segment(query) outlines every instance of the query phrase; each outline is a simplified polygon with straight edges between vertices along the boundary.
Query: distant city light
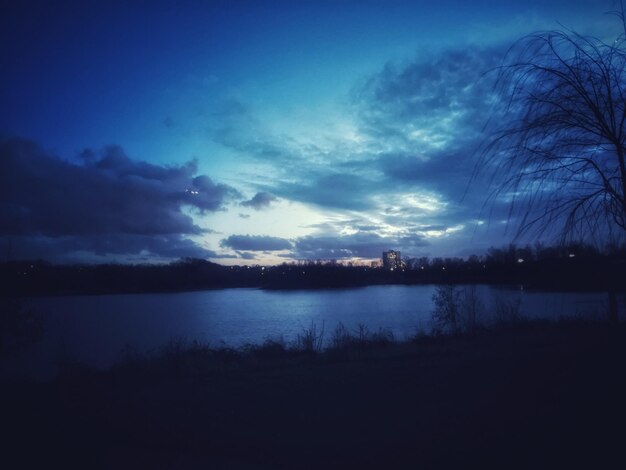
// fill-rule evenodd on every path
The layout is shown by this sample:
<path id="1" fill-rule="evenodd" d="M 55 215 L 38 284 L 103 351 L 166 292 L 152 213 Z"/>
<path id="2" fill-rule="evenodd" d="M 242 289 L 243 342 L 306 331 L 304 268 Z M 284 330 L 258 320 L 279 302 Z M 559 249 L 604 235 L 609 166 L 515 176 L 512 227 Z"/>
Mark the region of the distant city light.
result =
<path id="1" fill-rule="evenodd" d="M 397 268 L 401 268 L 403 264 L 400 251 L 389 250 L 382 253 L 382 263 L 384 268 L 392 271 Z"/>

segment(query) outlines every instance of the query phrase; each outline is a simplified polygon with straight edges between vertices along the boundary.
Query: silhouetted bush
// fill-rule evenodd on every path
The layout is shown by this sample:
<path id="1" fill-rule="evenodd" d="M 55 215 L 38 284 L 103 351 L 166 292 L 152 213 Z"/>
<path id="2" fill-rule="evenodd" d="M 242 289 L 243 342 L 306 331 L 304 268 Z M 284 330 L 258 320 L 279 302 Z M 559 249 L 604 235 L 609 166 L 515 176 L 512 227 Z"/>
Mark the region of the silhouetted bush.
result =
<path id="1" fill-rule="evenodd" d="M 329 348 L 333 350 L 341 350 L 353 347 L 354 342 L 354 338 L 349 331 L 342 322 L 339 322 L 333 331 L 331 336 Z"/>
<path id="2" fill-rule="evenodd" d="M 460 325 L 461 294 L 458 288 L 452 285 L 444 285 L 442 286 L 437 286 L 432 298 L 434 309 L 432 313 L 433 331 L 437 334 L 441 334 L 446 332 L 455 333 L 459 331 Z"/>
<path id="3" fill-rule="evenodd" d="M 294 346 L 296 350 L 307 353 L 316 353 L 321 352 L 323 348 L 324 328 L 324 323 L 323 323 L 320 331 L 318 332 L 316 323 L 312 322 L 310 327 L 303 329 L 302 333 L 297 335 Z"/>
<path id="4" fill-rule="evenodd" d="M 451 285 L 437 286 L 432 298 L 434 306 L 431 319 L 433 324 L 432 330 L 433 334 L 472 334 L 479 330 L 487 327 L 486 308 L 475 286 L 460 287 Z M 492 317 L 497 326 L 516 324 L 526 320 L 521 311 L 521 299 L 507 300 L 497 297 Z"/>
<path id="5" fill-rule="evenodd" d="M 475 285 L 463 287 L 461 294 L 461 304 L 460 309 L 462 330 L 471 334 L 483 326 L 485 310 L 485 306 L 481 298 Z"/>
<path id="6" fill-rule="evenodd" d="M 282 358 L 288 356 L 289 352 L 290 352 L 286 344 L 282 338 L 278 339 L 267 339 L 260 345 L 249 344 L 244 347 L 244 350 L 253 357 L 258 359 L 267 360 Z"/>

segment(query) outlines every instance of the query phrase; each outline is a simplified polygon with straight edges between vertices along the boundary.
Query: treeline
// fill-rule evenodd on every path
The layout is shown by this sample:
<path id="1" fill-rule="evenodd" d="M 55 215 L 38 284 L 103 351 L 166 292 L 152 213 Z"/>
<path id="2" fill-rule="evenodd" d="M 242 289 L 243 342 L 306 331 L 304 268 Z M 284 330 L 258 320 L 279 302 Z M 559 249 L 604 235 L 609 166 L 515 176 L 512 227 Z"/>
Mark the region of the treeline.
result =
<path id="1" fill-rule="evenodd" d="M 520 247 L 512 244 L 503 248 L 490 248 L 484 256 L 471 255 L 467 259 L 457 258 L 415 258 L 405 261 L 409 273 L 423 272 L 425 277 L 436 283 L 454 283 L 519 284 L 532 288 L 558 290 L 605 290 L 626 291 L 626 245 L 610 245 L 601 250 L 589 244 L 574 244 L 567 246 L 547 246 L 539 243 Z"/>
<path id="2" fill-rule="evenodd" d="M 87 294 L 153 292 L 167 292 L 232 287 L 258 287 L 272 289 L 297 289 L 347 287 L 381 284 L 522 284 L 530 288 L 568 290 L 626 290 L 626 247 L 611 247 L 601 251 L 589 245 L 574 245 L 566 247 L 547 247 L 540 245 L 521 247 L 511 245 L 505 248 L 492 248 L 483 256 L 471 256 L 467 258 L 417 258 L 405 259 L 402 268 L 389 271 L 382 268 L 330 261 L 298 261 L 275 266 L 224 266 L 200 259 L 186 259 L 166 265 L 136 265 L 116 264 L 94 265 L 56 265 L 41 261 L 8 262 L 0 264 L 0 293 L 6 295 Z"/>
<path id="3" fill-rule="evenodd" d="M 258 281 L 254 273 L 258 269 L 248 269 L 240 267 L 230 268 L 200 259 L 186 259 L 168 264 L 109 264 L 87 265 L 56 265 L 44 261 L 22 262 L 8 262 L 0 265 L 0 292 L 22 295 L 43 294 L 93 294 L 149 292 L 169 292 L 215 288 L 258 286 Z"/>

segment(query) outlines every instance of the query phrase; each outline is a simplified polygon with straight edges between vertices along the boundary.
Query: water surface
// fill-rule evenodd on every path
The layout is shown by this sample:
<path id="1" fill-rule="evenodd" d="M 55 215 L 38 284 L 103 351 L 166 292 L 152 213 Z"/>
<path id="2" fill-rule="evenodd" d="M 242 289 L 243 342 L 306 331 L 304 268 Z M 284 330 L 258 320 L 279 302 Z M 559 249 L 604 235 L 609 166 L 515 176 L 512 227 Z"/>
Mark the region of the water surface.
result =
<path id="1" fill-rule="evenodd" d="M 162 346 L 173 340 L 197 341 L 215 346 L 239 346 L 249 343 L 260 343 L 267 339 L 281 339 L 287 342 L 293 341 L 299 333 L 313 325 L 328 339 L 339 321 L 353 331 L 361 324 L 374 331 L 382 328 L 391 331 L 397 339 L 405 339 L 420 331 L 429 331 L 431 327 L 432 297 L 436 286 L 413 286 L 388 285 L 346 289 L 324 290 L 272 291 L 251 288 L 230 289 L 177 293 L 52 297 L 30 299 L 28 305 L 43 319 L 44 339 L 19 354 L 18 358 L 2 365 L 5 373 L 35 376 L 48 376 L 55 373 L 59 366 L 69 362 L 80 362 L 104 368 L 120 359 L 125 348 L 146 352 Z M 476 286 L 483 306 L 483 316 L 486 320 L 493 313 L 496 303 L 518 303 L 523 314 L 531 318 L 579 315 L 601 315 L 605 310 L 605 294 L 551 293 L 527 292 L 520 288 L 504 289 L 487 286 Z"/>

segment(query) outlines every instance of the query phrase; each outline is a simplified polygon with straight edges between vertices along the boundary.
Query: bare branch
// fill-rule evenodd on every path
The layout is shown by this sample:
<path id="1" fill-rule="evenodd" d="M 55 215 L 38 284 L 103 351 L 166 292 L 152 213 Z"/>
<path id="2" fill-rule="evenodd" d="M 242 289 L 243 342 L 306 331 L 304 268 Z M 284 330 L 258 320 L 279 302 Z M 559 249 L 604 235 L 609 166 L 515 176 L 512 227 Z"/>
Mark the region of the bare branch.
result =
<path id="1" fill-rule="evenodd" d="M 501 95 L 501 113 L 508 118 L 501 127 L 495 128 L 480 150 L 480 158 L 474 174 L 489 172 L 496 188 L 490 192 L 489 202 L 509 205 L 508 221 L 517 224 L 517 237 L 533 233 L 539 235 L 559 228 L 562 240 L 577 236 L 596 237 L 612 233 L 616 226 L 626 233 L 626 46 L 626 22 L 623 5 L 620 10 L 611 14 L 618 16 L 625 30 L 612 44 L 568 30 L 539 32 L 525 37 L 509 48 L 502 65 L 496 69 L 495 91 Z"/>

